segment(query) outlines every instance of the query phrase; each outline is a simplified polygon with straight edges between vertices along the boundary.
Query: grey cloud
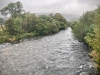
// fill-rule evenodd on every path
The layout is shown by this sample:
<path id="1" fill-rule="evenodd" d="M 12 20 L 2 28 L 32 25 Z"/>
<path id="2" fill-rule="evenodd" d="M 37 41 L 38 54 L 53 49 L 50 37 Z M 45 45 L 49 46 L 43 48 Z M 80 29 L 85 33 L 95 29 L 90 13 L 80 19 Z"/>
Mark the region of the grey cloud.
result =
<path id="1" fill-rule="evenodd" d="M 16 2 L 18 0 L 0 0 L 0 9 L 1 9 L 11 2 Z"/>
<path id="2" fill-rule="evenodd" d="M 35 13 L 54 13 L 58 12 L 63 14 L 67 14 L 68 16 L 68 14 L 77 15 L 79 16 L 83 14 L 83 12 L 86 12 L 88 10 L 93 10 L 97 8 L 97 4 L 98 6 L 100 4 L 100 0 L 18 0 L 21 1 L 21 3 L 22 3 L 25 10 L 28 11 Z M 7 5 L 8 3 L 12 2 L 16 2 L 17 0 L 0 0 L 0 9 Z"/>
<path id="3" fill-rule="evenodd" d="M 100 4 L 100 0 L 78 0 L 79 3 L 83 3 L 92 5 L 96 5 Z"/>

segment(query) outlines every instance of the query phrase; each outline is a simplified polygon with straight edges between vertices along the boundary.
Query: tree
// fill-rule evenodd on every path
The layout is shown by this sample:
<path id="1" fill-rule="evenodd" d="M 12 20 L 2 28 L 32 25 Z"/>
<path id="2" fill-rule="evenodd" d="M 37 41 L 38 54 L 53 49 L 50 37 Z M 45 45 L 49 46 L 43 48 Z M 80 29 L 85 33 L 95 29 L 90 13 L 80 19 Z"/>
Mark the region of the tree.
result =
<path id="1" fill-rule="evenodd" d="M 26 12 L 25 17 L 23 22 L 23 26 L 24 30 L 30 33 L 30 32 L 34 32 L 36 29 L 37 20 L 38 20 L 36 15 L 35 14 L 27 13 Z"/>
<path id="2" fill-rule="evenodd" d="M 7 32 L 8 32 L 8 34 L 14 35 L 18 35 L 22 33 L 23 29 L 22 28 L 23 19 L 21 17 L 18 17 L 14 18 L 9 18 L 6 22 L 5 24 Z"/>
<path id="3" fill-rule="evenodd" d="M 95 60 L 99 66 L 100 69 L 100 7 L 97 7 L 99 8 L 95 10 L 95 17 L 94 21 L 95 25 L 92 30 L 94 31 L 88 33 L 88 34 L 85 38 L 85 39 L 89 45 L 90 46 L 91 46 L 93 50 L 94 50 L 98 53 L 97 56 L 96 58 L 95 56 Z M 92 28 L 92 27 L 91 26 L 91 28 Z"/>
<path id="4" fill-rule="evenodd" d="M 95 15 L 94 11 L 88 11 L 82 15 L 79 20 L 80 20 L 80 22 L 84 24 L 86 26 L 91 26 L 89 25 L 94 24 L 94 20 L 93 20 L 95 16 Z"/>
<path id="5" fill-rule="evenodd" d="M 52 22 L 52 20 L 49 16 L 43 15 L 39 15 L 38 18 L 38 22 L 36 26 L 36 32 L 40 35 L 45 35 L 50 34 L 51 30 L 50 29 L 50 22 Z"/>
<path id="6" fill-rule="evenodd" d="M 6 29 L 8 33 L 8 34 L 15 35 L 15 31 L 13 27 L 14 23 L 14 22 L 13 18 L 9 18 L 5 23 Z"/>
<path id="7" fill-rule="evenodd" d="M 8 7 L 4 7 L 4 8 L 0 10 L 1 14 L 6 17 L 9 11 L 8 10 L 7 11 Z"/>
<path id="8" fill-rule="evenodd" d="M 17 35 L 18 33 L 18 35 L 22 33 L 23 29 L 22 30 L 22 25 L 23 19 L 20 17 L 18 17 L 14 19 L 14 23 L 13 27 L 16 33 Z"/>
<path id="9" fill-rule="evenodd" d="M 12 16 L 12 17 L 16 17 L 20 15 L 21 15 L 21 14 L 23 11 L 23 7 L 21 3 L 22 2 L 17 1 L 19 2 L 14 3 L 10 3 L 5 7 L 0 10 L 1 14 L 6 16 L 8 14 Z"/>
<path id="10" fill-rule="evenodd" d="M 53 18 L 53 14 L 51 14 L 53 13 L 49 14 L 50 17 Z"/>
<path id="11" fill-rule="evenodd" d="M 73 25 L 75 26 L 72 26 L 73 30 L 73 31 L 75 35 L 79 40 L 80 41 L 82 41 L 86 43 L 84 37 L 85 39 L 85 37 L 89 31 L 90 29 L 91 31 L 91 25 L 96 25 L 94 23 L 94 19 L 95 15 L 94 11 L 88 11 L 82 15 L 76 23 L 75 21 Z"/>
<path id="12" fill-rule="evenodd" d="M 56 13 L 53 18 L 58 21 L 60 25 L 60 29 L 65 29 L 67 27 L 67 23 L 68 23 L 66 19 L 59 13 Z"/>

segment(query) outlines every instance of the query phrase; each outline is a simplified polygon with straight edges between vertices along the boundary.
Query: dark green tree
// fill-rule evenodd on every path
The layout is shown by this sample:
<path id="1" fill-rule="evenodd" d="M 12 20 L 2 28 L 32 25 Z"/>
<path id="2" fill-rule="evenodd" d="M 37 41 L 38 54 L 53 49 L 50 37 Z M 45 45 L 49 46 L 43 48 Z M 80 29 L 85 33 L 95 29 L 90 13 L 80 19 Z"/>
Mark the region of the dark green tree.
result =
<path id="1" fill-rule="evenodd" d="M 79 40 L 80 41 L 84 41 L 85 43 L 85 39 L 84 39 L 87 34 L 89 30 L 90 28 L 91 30 L 91 25 L 95 24 L 94 23 L 94 11 L 88 11 L 82 15 L 77 22 L 74 22 L 72 26 L 73 30 L 73 31 L 75 34 L 75 35 Z"/>
<path id="2" fill-rule="evenodd" d="M 26 12 L 25 17 L 23 23 L 23 29 L 29 33 L 31 32 L 35 32 L 36 30 L 36 26 L 38 19 L 36 15 L 35 14 L 27 13 Z"/>
<path id="3" fill-rule="evenodd" d="M 10 3 L 5 7 L 0 10 L 1 14 L 6 16 L 8 14 L 12 16 L 12 17 L 16 17 L 20 15 L 21 15 L 21 14 L 23 11 L 23 7 L 21 3 L 22 2 L 17 1 L 19 2 L 14 3 Z"/>
<path id="4" fill-rule="evenodd" d="M 13 26 L 14 25 L 14 21 L 13 18 L 9 18 L 6 22 L 5 24 L 7 32 L 9 33 L 7 34 L 15 35 L 16 33 Z"/>
<path id="5" fill-rule="evenodd" d="M 60 28 L 61 29 L 65 29 L 67 27 L 67 23 L 68 23 L 66 19 L 59 13 L 56 13 L 53 18 L 59 22 Z"/>
<path id="6" fill-rule="evenodd" d="M 14 21 L 13 28 L 17 35 L 20 35 L 23 31 L 22 27 L 23 19 L 20 17 L 16 17 L 18 18 L 14 18 Z"/>

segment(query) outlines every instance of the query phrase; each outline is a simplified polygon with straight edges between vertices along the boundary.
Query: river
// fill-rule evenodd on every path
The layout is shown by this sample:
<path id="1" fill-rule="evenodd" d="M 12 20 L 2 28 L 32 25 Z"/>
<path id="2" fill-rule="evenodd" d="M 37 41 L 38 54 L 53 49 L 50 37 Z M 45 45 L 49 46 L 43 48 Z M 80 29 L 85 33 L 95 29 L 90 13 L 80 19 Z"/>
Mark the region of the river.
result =
<path id="1" fill-rule="evenodd" d="M 95 69 L 93 68 L 95 63 L 92 61 L 88 55 L 88 53 L 87 46 L 75 39 L 74 38 L 72 31 L 71 33 L 72 29 L 69 27 L 65 30 L 63 30 L 58 33 L 57 33 L 53 35 L 44 36 L 38 37 L 33 38 L 24 40 L 19 43 L 15 44 L 6 43 L 4 44 L 0 44 L 0 75 L 95 75 Z"/>

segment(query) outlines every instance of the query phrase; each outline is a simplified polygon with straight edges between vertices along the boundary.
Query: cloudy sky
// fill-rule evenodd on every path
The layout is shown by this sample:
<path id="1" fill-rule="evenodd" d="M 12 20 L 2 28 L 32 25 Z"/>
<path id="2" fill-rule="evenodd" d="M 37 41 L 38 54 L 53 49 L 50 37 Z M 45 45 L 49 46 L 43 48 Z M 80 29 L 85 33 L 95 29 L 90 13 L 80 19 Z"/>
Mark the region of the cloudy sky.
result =
<path id="1" fill-rule="evenodd" d="M 21 1 L 21 3 L 22 3 L 25 10 L 28 11 L 35 13 L 59 13 L 67 15 L 80 16 L 84 13 L 82 12 L 86 12 L 87 10 L 91 11 L 89 10 L 93 10 L 97 8 L 97 5 L 100 5 L 100 0 L 0 0 L 0 9 L 7 5 L 8 3 L 12 2 Z"/>

